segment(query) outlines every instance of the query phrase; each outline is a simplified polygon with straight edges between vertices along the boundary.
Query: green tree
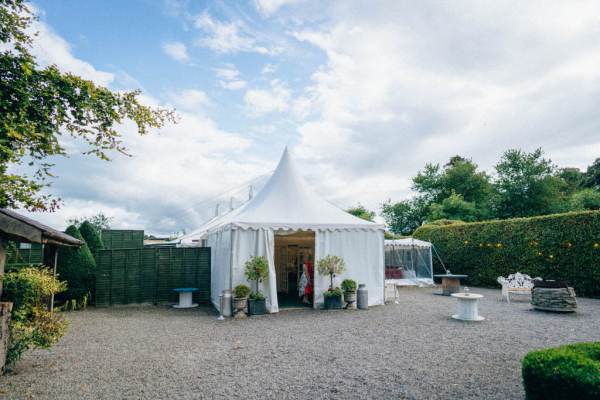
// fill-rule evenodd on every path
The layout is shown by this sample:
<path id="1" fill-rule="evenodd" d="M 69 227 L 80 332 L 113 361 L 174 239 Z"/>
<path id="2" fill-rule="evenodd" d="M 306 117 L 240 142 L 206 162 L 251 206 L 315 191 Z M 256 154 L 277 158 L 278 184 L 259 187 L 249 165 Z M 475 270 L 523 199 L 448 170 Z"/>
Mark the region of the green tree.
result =
<path id="1" fill-rule="evenodd" d="M 586 174 L 581 172 L 579 168 L 565 167 L 566 168 L 561 168 L 557 171 L 556 176 L 562 180 L 564 184 L 563 192 L 570 195 L 583 187 L 585 183 L 586 178 Z"/>
<path id="2" fill-rule="evenodd" d="M 597 158 L 587 169 L 585 174 L 583 186 L 589 188 L 593 188 L 600 191 L 600 158 Z"/>
<path id="3" fill-rule="evenodd" d="M 569 203 L 569 209 L 573 211 L 592 210 L 600 210 L 600 192 L 594 189 L 586 188 L 574 193 L 571 197 Z"/>
<path id="4" fill-rule="evenodd" d="M 480 216 L 479 212 L 474 202 L 469 202 L 465 201 L 462 195 L 453 192 L 449 197 L 445 198 L 441 203 L 434 203 L 429 207 L 430 211 L 427 219 L 428 221 L 443 220 L 456 220 L 470 222 L 479 220 Z"/>
<path id="5" fill-rule="evenodd" d="M 497 216 L 501 218 L 522 217 L 548 214 L 561 211 L 565 207 L 566 201 L 561 189 L 564 183 L 562 179 L 554 175 L 555 167 L 550 160 L 543 158 L 543 150 L 539 148 L 530 153 L 515 149 L 507 150 L 502 156 L 500 161 L 495 167 L 497 175 L 495 183 L 494 209 Z"/>
<path id="6" fill-rule="evenodd" d="M 493 191 L 489 176 L 483 171 L 478 171 L 478 166 L 471 160 L 458 155 L 451 158 L 442 170 L 438 164 L 429 164 L 413 178 L 413 190 L 417 191 L 422 198 L 429 201 L 429 206 L 437 211 L 429 215 L 436 215 L 445 200 L 447 208 L 452 202 L 456 203 L 456 198 L 446 201 L 455 194 L 460 195 L 463 201 L 471 204 L 477 210 L 470 214 L 478 219 L 484 219 L 490 216 L 490 197 Z"/>
<path id="7" fill-rule="evenodd" d="M 88 221 L 100 234 L 103 229 L 110 229 L 113 219 L 114 218 L 106 216 L 103 212 L 98 212 L 97 214 L 91 217 L 78 217 L 67 220 L 68 225 L 74 225 L 79 228 L 80 228 L 83 222 Z"/>
<path id="8" fill-rule="evenodd" d="M 78 248 L 74 247 L 63 247 L 59 248 L 57 264 L 57 272 L 60 279 L 67 282 L 67 290 L 61 294 L 59 300 L 69 300 L 73 299 L 80 300 L 89 293 L 93 293 L 95 288 L 95 274 L 96 264 L 88 245 L 86 244 Z M 65 232 L 71 236 L 84 241 L 84 239 L 77 227 L 70 225 Z"/>
<path id="9" fill-rule="evenodd" d="M 426 219 L 428 204 L 426 200 L 422 198 L 413 198 L 415 199 L 401 201 L 393 203 L 389 200 L 381 205 L 381 214 L 389 228 L 394 234 L 407 235 L 411 233 L 423 223 Z"/>
<path id="10" fill-rule="evenodd" d="M 109 160 L 109 153 L 114 151 L 126 154 L 128 153 L 116 128 L 127 119 L 135 123 L 140 134 L 146 134 L 150 128 L 158 128 L 168 121 L 174 121 L 174 111 L 144 106 L 138 100 L 139 91 L 125 92 L 115 92 L 69 73 L 63 73 L 54 65 L 41 68 L 28 50 L 32 40 L 26 30 L 31 27 L 33 15 L 24 0 L 0 0 L 0 46 L 4 49 L 0 53 L 0 207 L 25 208 L 32 210 L 54 210 L 60 201 L 43 191 L 52 176 L 52 165 L 47 159 L 68 154 L 61 138 L 65 134 L 84 141 L 89 146 L 85 153 L 95 155 L 104 160 Z M 24 171 L 25 165 L 30 172 L 9 172 L 9 166 L 20 166 L 19 171 Z"/>
<path id="11" fill-rule="evenodd" d="M 98 250 L 103 249 L 104 247 L 101 237 L 101 233 L 96 226 L 95 226 L 90 222 L 86 220 L 80 225 L 79 230 L 87 245 L 91 252 L 94 257 L 96 256 Z"/>
<path id="12" fill-rule="evenodd" d="M 373 211 L 369 210 L 359 203 L 357 206 L 348 209 L 345 211 L 355 216 L 363 219 L 369 221 L 373 221 L 376 215 Z"/>

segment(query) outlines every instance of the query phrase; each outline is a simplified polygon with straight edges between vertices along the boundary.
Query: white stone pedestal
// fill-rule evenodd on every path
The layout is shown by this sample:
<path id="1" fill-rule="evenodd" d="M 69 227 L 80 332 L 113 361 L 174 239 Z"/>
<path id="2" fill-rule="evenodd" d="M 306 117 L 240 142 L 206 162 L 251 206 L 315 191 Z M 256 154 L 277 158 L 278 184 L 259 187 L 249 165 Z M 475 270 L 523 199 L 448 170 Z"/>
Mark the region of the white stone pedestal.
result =
<path id="1" fill-rule="evenodd" d="M 478 315 L 478 302 L 480 298 L 483 298 L 483 295 L 471 293 L 454 293 L 450 295 L 456 298 L 458 302 L 458 314 L 452 315 L 452 318 L 459 320 L 468 321 L 480 321 L 484 320 L 484 317 Z"/>

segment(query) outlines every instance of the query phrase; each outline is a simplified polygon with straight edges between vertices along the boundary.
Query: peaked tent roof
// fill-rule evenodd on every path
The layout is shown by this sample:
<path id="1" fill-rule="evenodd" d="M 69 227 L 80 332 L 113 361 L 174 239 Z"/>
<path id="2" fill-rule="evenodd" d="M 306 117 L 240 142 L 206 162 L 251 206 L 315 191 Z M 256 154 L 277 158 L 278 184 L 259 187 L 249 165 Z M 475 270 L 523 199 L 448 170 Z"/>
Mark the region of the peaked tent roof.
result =
<path id="1" fill-rule="evenodd" d="M 227 226 L 244 229 L 257 228 L 261 227 L 288 230 L 304 230 L 327 229 L 331 230 L 348 229 L 353 229 L 383 230 L 384 226 L 353 216 L 318 196 L 300 175 L 286 147 L 283 153 L 278 165 L 270 179 L 256 196 L 240 207 L 219 218 L 211 220 L 195 233 L 201 236 L 203 232 L 218 230 Z"/>

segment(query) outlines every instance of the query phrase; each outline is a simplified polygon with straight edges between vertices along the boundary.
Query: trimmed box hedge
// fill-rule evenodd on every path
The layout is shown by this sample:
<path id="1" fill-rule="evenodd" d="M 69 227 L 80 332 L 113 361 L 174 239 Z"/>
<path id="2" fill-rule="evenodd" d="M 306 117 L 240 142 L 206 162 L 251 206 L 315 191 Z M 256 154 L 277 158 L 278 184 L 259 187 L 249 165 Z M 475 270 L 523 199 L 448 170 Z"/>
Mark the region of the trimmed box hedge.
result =
<path id="1" fill-rule="evenodd" d="M 518 271 L 534 277 L 567 281 L 573 287 L 578 295 L 596 297 L 600 296 L 600 211 L 583 212 L 559 214 L 545 216 L 439 226 L 424 225 L 415 231 L 414 237 L 432 242 L 447 268 L 454 273 L 468 275 L 466 283 L 473 286 L 498 287 L 497 277 L 507 275 Z M 434 259 L 434 267 L 437 272 L 443 272 L 439 260 Z"/>
<path id="2" fill-rule="evenodd" d="M 600 342 L 594 343 L 582 343 L 535 351 L 528 353 L 523 360 L 522 367 L 522 376 L 527 400 L 545 400 L 574 399 L 583 400 L 600 399 Z"/>

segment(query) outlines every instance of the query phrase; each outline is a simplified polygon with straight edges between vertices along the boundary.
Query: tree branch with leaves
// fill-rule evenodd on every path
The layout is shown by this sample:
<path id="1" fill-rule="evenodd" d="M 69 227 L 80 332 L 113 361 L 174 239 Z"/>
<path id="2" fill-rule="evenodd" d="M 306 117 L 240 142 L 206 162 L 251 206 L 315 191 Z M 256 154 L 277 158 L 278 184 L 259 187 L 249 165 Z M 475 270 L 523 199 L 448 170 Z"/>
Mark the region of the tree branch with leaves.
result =
<path id="1" fill-rule="evenodd" d="M 140 135 L 148 133 L 150 129 L 162 127 L 166 122 L 177 122 L 174 110 L 148 107 L 139 101 L 140 91 L 116 92 L 72 74 L 62 72 L 54 65 L 43 68 L 38 65 L 35 57 L 28 51 L 32 44 L 32 38 L 27 31 L 35 18 L 27 4 L 21 0 L 0 0 L 0 44 L 8 50 L 0 51 L 0 207 L 18 208 L 51 211 L 58 207 L 60 200 L 44 192 L 52 175 L 53 164 L 47 160 L 52 156 L 68 156 L 66 148 L 61 142 L 62 137 L 69 136 L 83 141 L 89 147 L 83 152 L 109 161 L 111 153 L 128 154 L 119 131 L 121 124 L 128 120 L 134 122 Z M 34 170 L 30 173 L 21 172 L 26 166 Z"/>

